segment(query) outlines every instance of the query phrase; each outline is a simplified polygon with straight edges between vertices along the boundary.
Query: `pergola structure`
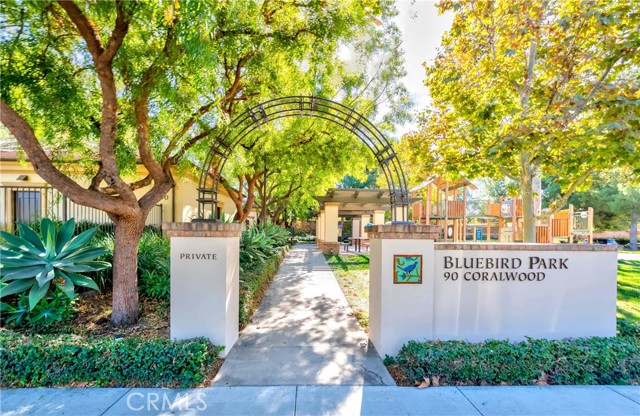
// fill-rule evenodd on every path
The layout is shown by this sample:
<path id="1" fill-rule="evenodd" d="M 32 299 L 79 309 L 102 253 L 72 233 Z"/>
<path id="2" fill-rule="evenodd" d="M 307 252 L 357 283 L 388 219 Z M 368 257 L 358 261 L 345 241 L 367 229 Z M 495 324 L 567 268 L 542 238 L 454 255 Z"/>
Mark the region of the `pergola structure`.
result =
<path id="1" fill-rule="evenodd" d="M 313 197 L 321 204 L 316 224 L 317 244 L 324 253 L 338 253 L 340 248 L 338 240 L 340 218 L 353 218 L 353 237 L 366 238 L 365 226 L 370 223 L 377 225 L 385 223 L 385 212 L 392 210 L 390 189 L 330 188 L 325 195 Z M 409 199 L 410 203 L 419 199 Z M 400 210 L 402 206 L 393 208 Z"/>

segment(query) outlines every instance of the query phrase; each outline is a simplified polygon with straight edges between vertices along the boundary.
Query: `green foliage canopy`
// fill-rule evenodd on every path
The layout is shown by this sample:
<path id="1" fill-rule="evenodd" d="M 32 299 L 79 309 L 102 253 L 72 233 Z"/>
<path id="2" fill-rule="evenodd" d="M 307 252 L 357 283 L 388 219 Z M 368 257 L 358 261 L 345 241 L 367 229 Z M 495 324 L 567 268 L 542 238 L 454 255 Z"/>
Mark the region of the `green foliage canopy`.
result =
<path id="1" fill-rule="evenodd" d="M 601 0 L 587 0 L 514 2 L 508 1 L 485 2 L 444 0 L 439 3 L 440 10 L 456 13 L 452 27 L 444 36 L 441 48 L 434 62 L 426 65 L 427 78 L 432 104 L 422 115 L 420 130 L 405 137 L 410 154 L 409 159 L 420 161 L 426 170 L 457 177 L 507 176 L 518 181 L 525 199 L 533 197 L 532 181 L 541 174 L 554 175 L 565 193 L 571 193 L 594 172 L 620 166 L 629 167 L 636 178 L 640 177 L 640 102 L 639 89 L 640 5 L 636 2 L 612 2 Z"/>

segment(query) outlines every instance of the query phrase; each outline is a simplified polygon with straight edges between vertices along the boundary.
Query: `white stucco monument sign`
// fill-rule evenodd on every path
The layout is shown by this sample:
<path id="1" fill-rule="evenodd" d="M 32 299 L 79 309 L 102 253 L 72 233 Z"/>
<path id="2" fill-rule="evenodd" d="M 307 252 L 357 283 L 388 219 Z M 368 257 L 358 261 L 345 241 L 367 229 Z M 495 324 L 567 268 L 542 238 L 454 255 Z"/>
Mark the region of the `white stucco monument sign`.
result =
<path id="1" fill-rule="evenodd" d="M 204 336 L 208 338 L 216 345 L 225 346 L 222 356 L 226 356 L 238 338 L 239 300 L 239 242 L 241 231 L 241 224 L 209 223 L 172 223 L 164 225 L 164 229 L 171 238 L 171 283 L 170 330 L 172 339 L 185 339 Z"/>
<path id="2" fill-rule="evenodd" d="M 557 244 L 483 244 L 433 243 L 434 230 L 427 226 L 405 225 L 368 226 L 371 243 L 370 301 L 370 338 L 380 354 L 395 355 L 406 341 L 427 339 L 480 341 L 490 339 L 522 340 L 526 337 L 556 339 L 568 337 L 616 336 L 616 300 L 617 256 L 615 248 L 597 245 Z"/>

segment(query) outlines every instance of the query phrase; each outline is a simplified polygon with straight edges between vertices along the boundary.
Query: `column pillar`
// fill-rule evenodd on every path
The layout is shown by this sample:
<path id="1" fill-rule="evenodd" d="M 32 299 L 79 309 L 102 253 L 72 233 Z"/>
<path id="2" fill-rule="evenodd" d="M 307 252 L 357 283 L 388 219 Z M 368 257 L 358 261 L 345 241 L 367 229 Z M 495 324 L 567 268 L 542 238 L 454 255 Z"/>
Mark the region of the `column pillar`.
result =
<path id="1" fill-rule="evenodd" d="M 239 316 L 239 244 L 242 231 L 242 224 L 211 222 L 194 222 L 192 223 L 163 223 L 163 229 L 170 238 L 171 265 L 170 270 L 170 333 L 171 339 L 185 339 L 197 337 L 208 337 L 214 345 L 225 346 L 221 356 L 226 356 L 238 338 Z"/>
<path id="2" fill-rule="evenodd" d="M 352 236 L 355 237 L 360 237 L 361 235 L 361 220 L 357 218 L 353 218 L 352 221 Z"/>
<path id="3" fill-rule="evenodd" d="M 366 227 L 370 240 L 369 329 L 369 337 L 380 356 L 388 355 L 395 356 L 403 345 L 410 340 L 431 338 L 433 333 L 433 303 L 435 282 L 434 275 L 434 241 L 439 236 L 439 227 L 434 225 L 396 224 L 376 225 Z"/>
<path id="4" fill-rule="evenodd" d="M 324 241 L 325 239 L 325 214 L 324 210 L 321 210 L 319 214 L 319 231 L 318 240 L 320 241 Z"/>
<path id="5" fill-rule="evenodd" d="M 370 221 L 371 217 L 371 216 L 367 214 L 365 215 L 361 215 L 360 224 L 360 236 L 363 238 L 367 238 L 368 236 L 365 228 Z"/>
<path id="6" fill-rule="evenodd" d="M 324 212 L 325 210 L 325 234 L 324 232 L 326 242 L 338 242 L 338 203 L 334 202 L 326 202 Z"/>
<path id="7" fill-rule="evenodd" d="M 385 221 L 384 219 L 385 215 L 385 211 L 383 210 L 374 210 L 373 215 L 373 224 L 376 225 L 384 225 Z"/>
<path id="8" fill-rule="evenodd" d="M 340 249 L 340 244 L 338 241 L 338 219 L 339 221 L 338 212 L 339 204 L 336 202 L 325 202 L 323 211 L 322 212 L 322 228 L 321 232 L 322 236 L 322 241 L 318 242 L 318 246 L 324 254 L 338 254 Z"/>

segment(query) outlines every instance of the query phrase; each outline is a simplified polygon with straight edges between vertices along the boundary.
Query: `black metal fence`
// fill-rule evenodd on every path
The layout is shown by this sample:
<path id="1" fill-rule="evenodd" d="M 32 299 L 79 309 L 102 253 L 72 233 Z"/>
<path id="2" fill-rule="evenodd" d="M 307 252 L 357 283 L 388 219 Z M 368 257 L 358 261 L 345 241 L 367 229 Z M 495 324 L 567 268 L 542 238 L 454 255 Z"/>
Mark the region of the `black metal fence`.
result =
<path id="1" fill-rule="evenodd" d="M 47 217 L 64 222 L 71 218 L 75 219 L 77 223 L 101 224 L 110 226 L 112 223 L 107 214 L 103 211 L 77 204 L 54 188 L 47 186 L 0 186 L 0 218 L 2 228 L 12 228 L 15 222 L 31 223 L 43 217 Z M 162 205 L 156 205 L 149 214 L 146 221 L 146 225 L 160 230 L 163 220 Z"/>

